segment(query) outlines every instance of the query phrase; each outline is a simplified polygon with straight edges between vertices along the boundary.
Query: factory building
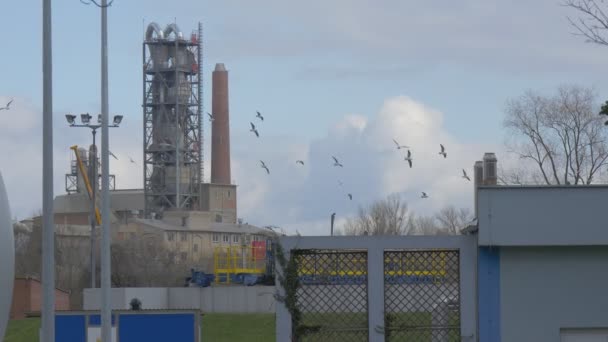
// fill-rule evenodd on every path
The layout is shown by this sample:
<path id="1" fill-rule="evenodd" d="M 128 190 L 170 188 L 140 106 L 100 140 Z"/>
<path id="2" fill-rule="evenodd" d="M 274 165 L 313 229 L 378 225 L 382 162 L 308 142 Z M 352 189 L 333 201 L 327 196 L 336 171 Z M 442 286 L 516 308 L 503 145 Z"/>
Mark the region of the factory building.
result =
<path id="1" fill-rule="evenodd" d="M 143 66 L 143 170 L 144 180 L 142 189 L 114 189 L 115 176 L 111 174 L 111 216 L 113 241 L 122 241 L 155 231 L 168 247 L 175 249 L 178 260 L 194 261 L 212 258 L 212 250 L 218 246 L 255 241 L 267 235 L 269 231 L 239 222 L 237 208 L 237 189 L 231 178 L 228 70 L 223 63 L 216 64 L 212 73 L 212 119 L 203 120 L 203 59 L 202 26 L 186 36 L 175 23 L 162 28 L 157 23 L 149 23 L 142 46 Z M 90 175 L 89 161 L 99 157 L 93 152 L 88 153 L 83 149 L 74 149 L 76 157 L 71 162 L 70 171 L 66 176 L 66 194 L 57 196 L 54 201 L 56 230 L 77 236 L 90 235 L 90 201 L 83 169 Z M 204 122 L 211 122 L 211 174 L 209 183 L 204 182 Z M 92 186 L 99 187 L 98 177 L 94 177 Z"/>

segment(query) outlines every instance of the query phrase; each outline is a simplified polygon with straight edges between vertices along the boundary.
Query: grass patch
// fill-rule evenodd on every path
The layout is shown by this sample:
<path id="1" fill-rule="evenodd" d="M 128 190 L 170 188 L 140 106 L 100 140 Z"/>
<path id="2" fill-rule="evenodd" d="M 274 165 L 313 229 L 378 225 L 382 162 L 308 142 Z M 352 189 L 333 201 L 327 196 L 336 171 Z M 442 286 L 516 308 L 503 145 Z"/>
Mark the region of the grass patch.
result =
<path id="1" fill-rule="evenodd" d="M 30 318 L 26 319 L 18 320 L 13 320 L 9 322 L 8 328 L 5 335 L 4 342 L 38 342 L 39 338 L 40 318 Z"/>
<path id="2" fill-rule="evenodd" d="M 275 341 L 275 314 L 205 314 L 202 319 L 202 342 L 224 342 Z M 29 318 L 27 319 L 10 321 L 8 327 L 4 342 L 38 342 L 39 338 L 38 334 L 40 326 L 40 318 Z"/>
<path id="3" fill-rule="evenodd" d="M 271 342 L 275 341 L 275 314 L 204 314 L 202 321 L 202 342 L 234 342 L 267 341 Z"/>

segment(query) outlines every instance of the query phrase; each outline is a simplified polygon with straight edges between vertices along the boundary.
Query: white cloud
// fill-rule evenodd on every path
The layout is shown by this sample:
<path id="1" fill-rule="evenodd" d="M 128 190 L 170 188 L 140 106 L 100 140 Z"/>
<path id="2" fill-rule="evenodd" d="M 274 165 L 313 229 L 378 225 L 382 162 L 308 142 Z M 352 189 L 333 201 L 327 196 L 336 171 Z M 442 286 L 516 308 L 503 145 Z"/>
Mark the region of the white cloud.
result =
<path id="1" fill-rule="evenodd" d="M 408 97 L 400 96 L 387 99 L 377 114 L 366 117 L 359 114 L 346 115 L 331 127 L 324 138 L 312 141 L 301 151 L 307 151 L 305 168 L 295 165 L 296 157 L 291 154 L 297 143 L 288 138 L 278 142 L 270 136 L 267 142 L 251 144 L 251 137 L 245 136 L 243 140 L 238 140 L 233 157 L 237 166 L 234 170 L 239 185 L 240 197 L 239 201 L 240 215 L 252 223 L 285 226 L 292 232 L 296 229 L 303 234 L 325 234 L 329 225 L 329 215 L 336 211 L 340 220 L 355 213 L 359 205 L 364 205 L 393 193 L 400 193 L 416 213 L 431 214 L 446 205 L 472 208 L 472 184 L 461 177 L 463 167 L 471 176 L 474 161 L 480 159 L 485 151 L 499 151 L 498 146 L 464 144 L 453 137 L 443 125 L 443 114 Z M 392 142 L 393 138 L 411 147 L 414 160 L 414 168 L 410 169 L 403 159 L 405 151 L 396 149 Z M 271 174 L 267 175 L 258 165 L 258 159 L 264 159 L 271 169 Z M 448 156 L 446 160 L 438 154 L 441 142 L 447 147 Z M 332 167 L 331 155 L 337 156 L 345 168 Z M 421 191 L 427 192 L 431 198 L 423 200 L 419 198 Z M 347 200 L 346 193 L 353 193 L 353 201 Z M 343 182 L 344 186 L 338 185 L 338 180 Z"/>

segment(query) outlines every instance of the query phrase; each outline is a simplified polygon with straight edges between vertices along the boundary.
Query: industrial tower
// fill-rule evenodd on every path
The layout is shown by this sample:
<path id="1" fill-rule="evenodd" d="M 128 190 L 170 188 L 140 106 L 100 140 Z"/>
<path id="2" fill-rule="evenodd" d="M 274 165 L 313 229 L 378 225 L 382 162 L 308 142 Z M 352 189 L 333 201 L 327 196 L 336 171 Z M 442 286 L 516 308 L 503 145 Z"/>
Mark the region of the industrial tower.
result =
<path id="1" fill-rule="evenodd" d="M 181 30 L 174 24 L 168 25 L 163 31 L 157 23 L 150 23 L 147 28 L 143 48 L 143 70 L 144 162 L 144 183 L 145 213 L 147 217 L 154 213 L 158 218 L 166 209 L 175 210 L 198 210 L 200 205 L 200 185 L 203 181 L 202 108 L 202 24 L 198 23 L 198 30 L 185 39 Z"/>

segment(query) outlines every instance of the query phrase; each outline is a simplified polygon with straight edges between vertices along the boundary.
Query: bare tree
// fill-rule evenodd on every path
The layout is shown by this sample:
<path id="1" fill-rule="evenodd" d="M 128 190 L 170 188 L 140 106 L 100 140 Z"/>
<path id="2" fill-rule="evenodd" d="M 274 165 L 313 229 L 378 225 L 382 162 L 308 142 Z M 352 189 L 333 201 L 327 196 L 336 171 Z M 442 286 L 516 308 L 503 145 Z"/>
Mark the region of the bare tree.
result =
<path id="1" fill-rule="evenodd" d="M 112 254 L 111 258 L 112 266 L 112 283 L 114 287 L 168 286 L 177 286 L 183 284 L 183 280 L 187 275 L 187 267 L 175 262 L 174 254 L 162 243 L 162 235 L 150 234 L 145 234 L 137 238 L 132 238 L 127 240 L 117 241 L 112 245 Z"/>
<path id="2" fill-rule="evenodd" d="M 407 203 L 402 200 L 399 195 L 393 194 L 382 200 L 377 201 L 366 207 L 360 207 L 358 213 L 357 217 L 348 219 L 341 232 L 346 235 L 407 235 L 412 233 L 412 227 L 408 225 L 408 210 Z"/>
<path id="3" fill-rule="evenodd" d="M 420 235 L 436 235 L 439 230 L 435 217 L 433 216 L 417 215 L 411 214 L 410 219 L 410 224 L 412 228 L 413 234 Z"/>
<path id="4" fill-rule="evenodd" d="M 460 230 L 464 228 L 473 218 L 469 209 L 467 208 L 463 208 L 457 209 L 453 206 L 447 206 L 440 210 L 435 216 L 436 222 L 437 220 L 439 230 L 445 231 L 447 234 L 453 235 L 460 234 Z"/>
<path id="5" fill-rule="evenodd" d="M 608 45 L 608 41 L 605 36 L 606 32 L 608 29 L 608 9 L 604 0 L 567 0 L 562 4 L 575 10 L 581 16 L 577 18 L 566 17 L 570 23 L 577 31 L 575 34 L 585 37 L 588 42 L 590 42 L 602 45 Z"/>
<path id="6" fill-rule="evenodd" d="M 504 126 L 509 132 L 511 139 L 507 144 L 511 152 L 516 153 L 522 160 L 530 163 L 533 171 L 528 180 L 545 184 L 591 184 L 603 166 L 607 166 L 608 152 L 605 145 L 607 135 L 597 111 L 596 96 L 592 89 L 573 85 L 560 87 L 555 95 L 550 97 L 544 96 L 532 91 L 528 91 L 520 97 L 509 101 L 507 105 Z"/>

